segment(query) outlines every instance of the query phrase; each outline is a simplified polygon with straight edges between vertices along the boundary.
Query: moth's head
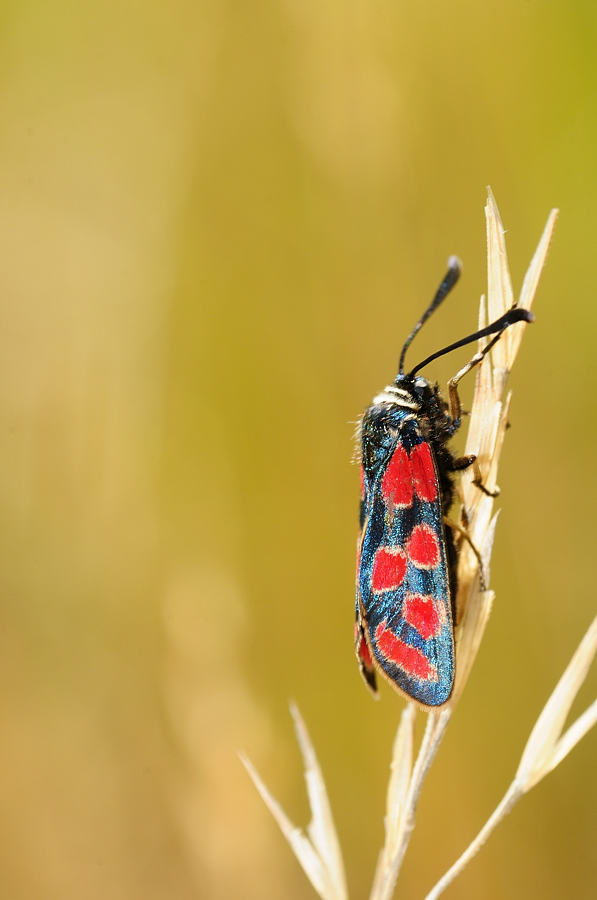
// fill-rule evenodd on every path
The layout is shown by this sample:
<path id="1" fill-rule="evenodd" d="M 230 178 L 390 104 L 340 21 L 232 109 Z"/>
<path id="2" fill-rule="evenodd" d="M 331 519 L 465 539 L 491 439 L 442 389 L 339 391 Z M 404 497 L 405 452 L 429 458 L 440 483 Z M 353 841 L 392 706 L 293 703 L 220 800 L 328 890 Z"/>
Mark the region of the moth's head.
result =
<path id="1" fill-rule="evenodd" d="M 403 374 L 398 374 L 393 385 L 400 391 L 407 392 L 410 396 L 420 407 L 426 405 L 437 392 L 437 386 L 433 384 L 423 377 L 419 375 Z"/>

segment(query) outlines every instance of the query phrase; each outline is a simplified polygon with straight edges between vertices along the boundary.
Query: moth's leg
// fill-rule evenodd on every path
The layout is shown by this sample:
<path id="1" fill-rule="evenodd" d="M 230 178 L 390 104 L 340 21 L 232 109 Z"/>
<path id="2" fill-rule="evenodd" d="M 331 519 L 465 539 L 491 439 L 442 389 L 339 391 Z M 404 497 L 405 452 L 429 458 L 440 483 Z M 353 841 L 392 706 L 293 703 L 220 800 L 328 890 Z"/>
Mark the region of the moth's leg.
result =
<path id="1" fill-rule="evenodd" d="M 462 536 L 468 543 L 477 559 L 479 570 L 479 578 L 481 590 L 486 592 L 487 588 L 484 572 L 483 561 L 480 552 L 473 542 L 471 537 L 467 530 L 459 525 L 447 516 L 443 516 L 443 521 L 445 525 Z"/>
<path id="2" fill-rule="evenodd" d="M 458 471 L 465 470 L 476 463 L 476 454 L 469 454 L 464 456 L 455 458 L 451 461 L 450 465 L 451 471 Z"/>
<path id="3" fill-rule="evenodd" d="M 500 495 L 500 489 L 497 485 L 493 490 L 488 489 L 483 483 L 481 471 L 475 456 L 473 463 L 472 461 L 473 473 L 472 483 L 482 491 L 487 496 L 494 498 Z"/>
<path id="4" fill-rule="evenodd" d="M 493 491 L 488 489 L 483 483 L 482 474 L 475 454 L 469 454 L 452 460 L 452 470 L 457 471 L 464 470 L 472 466 L 473 472 L 473 476 L 472 483 L 480 489 L 485 494 L 493 498 L 499 496 L 500 490 L 497 486 Z"/>
<path id="5" fill-rule="evenodd" d="M 465 375 L 482 362 L 483 359 L 499 339 L 502 332 L 498 332 L 481 351 L 477 352 L 465 366 L 454 376 L 449 380 L 448 384 L 450 407 L 450 414 L 452 421 L 452 432 L 456 431 L 459 427 L 461 423 L 462 413 L 462 407 L 457 388 L 459 383 Z"/>

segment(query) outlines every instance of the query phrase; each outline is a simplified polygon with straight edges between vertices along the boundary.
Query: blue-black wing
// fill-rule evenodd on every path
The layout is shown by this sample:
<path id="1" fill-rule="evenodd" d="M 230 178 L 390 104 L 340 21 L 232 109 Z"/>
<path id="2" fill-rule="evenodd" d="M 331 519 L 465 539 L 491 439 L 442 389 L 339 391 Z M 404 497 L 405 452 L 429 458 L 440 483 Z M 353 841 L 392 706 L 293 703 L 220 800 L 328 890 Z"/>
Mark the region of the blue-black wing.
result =
<path id="1" fill-rule="evenodd" d="M 439 707 L 449 699 L 454 681 L 454 643 L 448 567 L 439 479 L 431 445 L 422 435 L 415 419 L 406 416 L 384 461 L 364 469 L 357 581 L 357 651 L 362 672 L 370 687 L 375 688 L 372 662 L 399 692 L 425 706 Z"/>

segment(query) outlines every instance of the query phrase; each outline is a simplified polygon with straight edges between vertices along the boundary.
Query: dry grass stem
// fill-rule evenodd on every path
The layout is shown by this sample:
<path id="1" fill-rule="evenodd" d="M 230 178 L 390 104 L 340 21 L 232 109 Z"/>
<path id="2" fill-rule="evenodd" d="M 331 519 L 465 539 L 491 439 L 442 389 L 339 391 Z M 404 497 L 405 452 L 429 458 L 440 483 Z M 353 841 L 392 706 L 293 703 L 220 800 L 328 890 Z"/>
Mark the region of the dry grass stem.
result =
<path id="1" fill-rule="evenodd" d="M 592 623 L 539 717 L 525 748 L 515 777 L 502 800 L 482 829 L 467 849 L 427 896 L 425 900 L 436 900 L 476 854 L 496 827 L 521 797 L 557 766 L 595 723 L 597 719 L 597 701 L 596 699 L 562 736 L 562 730 L 571 706 L 586 676 L 597 650 L 597 616 Z"/>
<path id="2" fill-rule="evenodd" d="M 409 782 L 405 791 L 404 803 L 399 812 L 386 815 L 386 838 L 378 862 L 370 900 L 389 900 L 393 895 L 398 875 L 415 823 L 416 811 L 424 780 L 435 757 L 450 717 L 450 709 L 440 712 L 433 712 L 428 715 L 425 732 Z M 399 768 L 401 763 L 396 755 L 400 750 L 400 742 L 395 740 L 392 768 Z M 415 707 L 411 704 L 407 705 L 413 710 L 411 714 L 413 726 Z M 389 810 L 391 800 L 390 791 L 388 791 L 387 805 Z M 388 819 L 394 823 L 394 828 L 388 829 Z"/>
<path id="3" fill-rule="evenodd" d="M 562 736 L 562 731 L 571 706 L 587 674 L 597 650 L 597 616 L 593 621 L 538 719 L 525 748 L 515 779 L 517 783 L 525 793 L 559 764 L 597 720 L 597 700 L 593 703 L 577 721 Z"/>
<path id="4" fill-rule="evenodd" d="M 494 829 L 503 819 L 521 796 L 513 784 L 476 838 L 462 855 L 427 895 L 425 900 L 436 900 L 463 870 L 484 844 Z"/>
<path id="5" fill-rule="evenodd" d="M 479 490 L 468 471 L 461 478 L 459 540 L 456 646 L 457 659 L 456 678 L 453 694 L 446 707 L 428 713 L 425 732 L 414 765 L 413 748 L 416 707 L 409 703 L 404 709 L 394 744 L 386 807 L 384 845 L 379 857 L 370 900 L 390 900 L 414 826 L 421 789 L 474 664 L 495 598 L 489 587 L 491 554 L 497 520 L 493 497 Z M 476 839 L 427 896 L 427 900 L 437 898 L 478 851 L 492 831 L 522 795 L 554 768 L 597 721 L 597 700 L 562 734 L 567 714 L 597 650 L 597 618 L 595 619 L 536 723 L 523 754 L 514 782 Z M 312 818 L 306 834 L 291 823 L 247 760 L 243 760 L 258 789 L 322 900 L 348 900 L 341 854 L 321 773 L 304 723 L 293 706 L 296 731 L 303 758 Z M 496 485 L 498 463 L 506 431 L 511 395 L 506 393 L 507 380 L 515 360 L 526 324 L 520 322 L 507 329 L 478 367 L 465 453 L 476 454 L 485 487 L 492 490 Z M 479 317 L 480 327 L 499 318 L 514 305 L 502 224 L 490 189 L 486 209 L 488 260 L 488 299 L 481 298 Z M 531 307 L 558 214 L 556 209 L 550 215 L 524 280 L 518 305 L 527 309 Z M 481 340 L 479 352 L 487 345 Z"/>
<path id="6" fill-rule="evenodd" d="M 290 821 L 280 806 L 268 790 L 249 760 L 241 753 L 241 758 L 264 801 L 275 819 L 316 891 L 323 900 L 348 900 L 342 857 L 323 778 L 307 729 L 297 707 L 292 703 L 291 710 L 295 724 L 295 728 L 305 767 L 305 778 L 312 818 L 307 828 L 307 835 Z"/>
<path id="7" fill-rule="evenodd" d="M 415 714 L 416 710 L 413 704 L 407 704 L 403 711 L 393 748 L 390 779 L 387 793 L 386 816 L 384 821 L 386 841 L 379 858 L 371 894 L 372 900 L 385 896 L 387 889 L 387 881 L 392 870 L 391 848 L 397 846 L 403 818 L 407 805 L 409 788 L 411 781 Z"/>
<path id="8" fill-rule="evenodd" d="M 440 713 L 429 713 L 427 727 L 413 772 L 406 807 L 401 815 L 401 828 L 386 832 L 385 844 L 379 861 L 371 900 L 390 900 L 414 826 L 417 806 L 423 781 L 436 754 L 452 713 L 459 700 L 474 663 L 491 611 L 494 595 L 489 588 L 491 555 L 497 518 L 493 510 L 495 499 L 481 491 L 472 482 L 473 472 L 466 472 L 461 481 L 462 508 L 461 513 L 462 529 L 466 536 L 461 538 L 458 568 L 458 594 L 456 600 L 458 626 L 456 630 L 457 658 L 456 680 L 452 697 L 447 707 Z M 497 469 L 507 426 L 511 394 L 505 395 L 507 379 L 515 360 L 526 324 L 519 323 L 508 329 L 478 367 L 465 453 L 477 455 L 485 486 L 492 490 L 496 487 Z M 486 213 L 488 259 L 488 299 L 480 298 L 479 328 L 503 315 L 514 303 L 502 224 L 492 191 L 488 190 Z M 521 296 L 525 308 L 530 309 L 556 221 L 557 211 L 552 211 L 524 281 Z M 479 351 L 485 346 L 487 340 L 480 340 Z"/>

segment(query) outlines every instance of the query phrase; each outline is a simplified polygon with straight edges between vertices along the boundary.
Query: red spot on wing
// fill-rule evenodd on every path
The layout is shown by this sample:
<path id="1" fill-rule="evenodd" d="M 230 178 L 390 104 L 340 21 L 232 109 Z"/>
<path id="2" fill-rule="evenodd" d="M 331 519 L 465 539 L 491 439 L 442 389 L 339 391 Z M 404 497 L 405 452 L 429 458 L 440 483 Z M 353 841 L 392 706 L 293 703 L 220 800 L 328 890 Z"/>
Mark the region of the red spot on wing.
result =
<path id="1" fill-rule="evenodd" d="M 437 496 L 438 492 L 437 485 L 437 478 L 429 444 L 424 442 L 415 446 L 411 452 L 410 460 L 416 493 L 421 500 L 429 502 L 434 500 Z"/>
<path id="2" fill-rule="evenodd" d="M 365 499 L 365 479 L 363 465 L 360 468 L 360 496 L 361 500 Z"/>
<path id="3" fill-rule="evenodd" d="M 387 503 L 396 507 L 407 508 L 411 506 L 413 501 L 413 479 L 409 457 L 403 446 L 399 442 L 386 468 L 382 481 L 382 493 Z"/>
<path id="4" fill-rule="evenodd" d="M 423 524 L 414 527 L 410 537 L 408 541 L 407 550 L 409 558 L 416 567 L 422 569 L 432 569 L 436 567 L 440 560 L 440 549 L 438 537 L 434 531 L 429 525 Z"/>
<path id="5" fill-rule="evenodd" d="M 375 634 L 376 644 L 385 658 L 397 665 L 411 676 L 428 681 L 438 681 L 437 668 L 430 663 L 426 656 L 416 648 L 405 643 L 393 632 L 388 627 L 385 621 L 378 625 Z"/>
<path id="6" fill-rule="evenodd" d="M 421 635 L 426 640 L 439 634 L 446 618 L 445 611 L 442 606 L 439 613 L 431 596 L 415 594 L 407 594 L 404 602 L 403 615 L 405 621 L 418 631 Z"/>
<path id="7" fill-rule="evenodd" d="M 407 557 L 404 551 L 399 547 L 382 546 L 376 552 L 373 564 L 371 580 L 371 589 L 376 592 L 395 590 L 402 584 L 407 568 Z"/>

